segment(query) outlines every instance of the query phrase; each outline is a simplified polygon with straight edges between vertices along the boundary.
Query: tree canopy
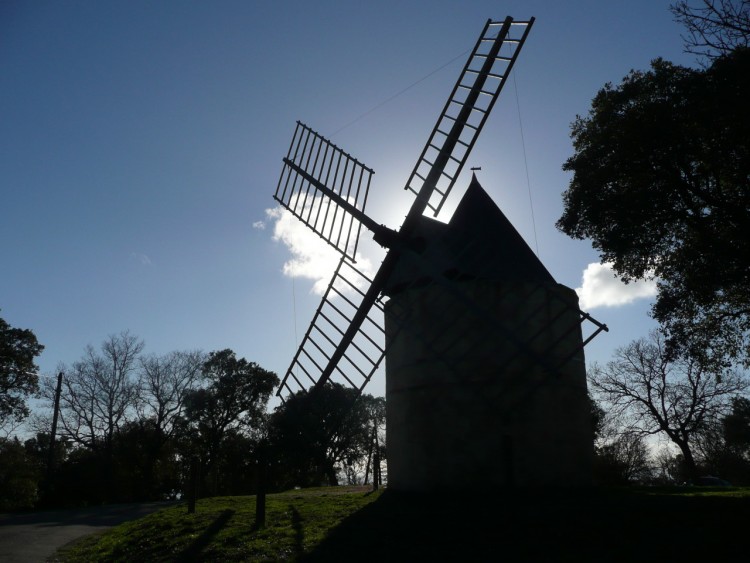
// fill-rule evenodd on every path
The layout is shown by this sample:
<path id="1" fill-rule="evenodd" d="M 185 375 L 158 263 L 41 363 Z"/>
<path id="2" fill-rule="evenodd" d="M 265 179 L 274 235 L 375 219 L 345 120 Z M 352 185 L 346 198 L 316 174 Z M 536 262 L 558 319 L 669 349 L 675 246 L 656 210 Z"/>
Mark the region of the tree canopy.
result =
<path id="1" fill-rule="evenodd" d="M 574 153 L 562 167 L 573 175 L 564 197 L 564 211 L 556 226 L 571 237 L 591 240 L 604 262 L 609 262 L 624 281 L 656 277 L 659 289 L 652 313 L 672 337 L 670 343 L 707 358 L 750 360 L 750 193 L 750 49 L 736 49 L 700 71 L 656 59 L 648 72 L 631 71 L 618 86 L 607 83 L 593 99 L 589 115 L 577 118 L 572 126 Z"/>
<path id="2" fill-rule="evenodd" d="M 735 397 L 731 403 L 731 411 L 718 421 L 702 432 L 697 443 L 705 469 L 705 473 L 719 476 L 730 481 L 734 485 L 750 485 L 750 400 L 746 397 Z"/>
<path id="3" fill-rule="evenodd" d="M 223 445 L 229 440 L 235 440 L 239 436 L 257 434 L 264 424 L 266 407 L 272 391 L 279 381 L 275 373 L 264 369 L 254 362 L 249 362 L 244 358 L 237 358 L 232 350 L 226 349 L 210 353 L 201 368 L 201 387 L 191 390 L 185 395 L 181 434 L 188 440 L 192 455 L 199 455 L 205 474 L 215 473 Z"/>
<path id="4" fill-rule="evenodd" d="M 275 411 L 271 417 L 269 431 L 270 443 L 279 466 L 276 470 L 276 477 L 283 486 L 317 486 L 325 483 L 331 485 L 338 484 L 337 470 L 350 466 L 368 456 L 373 440 L 373 425 L 384 417 L 384 399 L 365 394 L 361 395 L 357 390 L 340 384 L 328 382 L 321 387 L 292 394 Z"/>
<path id="5" fill-rule="evenodd" d="M 0 318 L 0 426 L 9 421 L 20 421 L 28 415 L 25 398 L 37 391 L 38 385 L 37 367 L 34 363 L 34 358 L 41 353 L 44 347 L 39 344 L 32 330 L 11 327 L 4 319 Z"/>

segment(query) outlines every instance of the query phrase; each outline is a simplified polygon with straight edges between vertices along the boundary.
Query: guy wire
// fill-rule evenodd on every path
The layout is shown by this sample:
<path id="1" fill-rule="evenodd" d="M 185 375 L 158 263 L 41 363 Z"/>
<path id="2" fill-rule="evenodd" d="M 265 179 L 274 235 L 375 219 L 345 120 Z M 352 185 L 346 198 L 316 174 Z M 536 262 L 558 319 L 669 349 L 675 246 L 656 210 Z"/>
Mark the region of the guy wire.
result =
<path id="1" fill-rule="evenodd" d="M 469 48 L 414 82 L 410 85 L 397 92 L 374 106 L 329 135 L 332 137 L 354 124 L 401 95 L 405 93 L 417 85 L 457 60 L 465 56 L 470 50 Z"/>
<path id="2" fill-rule="evenodd" d="M 524 163 L 526 176 L 528 193 L 531 212 L 532 224 L 536 253 L 537 257 L 539 257 L 539 251 L 537 233 L 536 229 L 535 218 L 530 180 L 524 136 L 518 91 L 516 77 L 516 71 L 514 68 L 512 72 L 513 77 L 514 87 L 517 106 L 519 125 Z"/>

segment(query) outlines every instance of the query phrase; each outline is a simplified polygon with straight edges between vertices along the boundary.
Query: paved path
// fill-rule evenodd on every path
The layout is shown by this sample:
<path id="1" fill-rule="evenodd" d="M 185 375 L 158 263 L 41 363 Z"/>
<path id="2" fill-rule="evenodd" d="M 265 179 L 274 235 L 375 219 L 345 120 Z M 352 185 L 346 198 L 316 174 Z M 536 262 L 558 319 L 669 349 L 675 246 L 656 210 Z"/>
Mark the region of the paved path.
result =
<path id="1" fill-rule="evenodd" d="M 123 522 L 136 519 L 175 503 L 169 502 L 126 504 L 93 507 L 84 509 L 63 510 L 15 514 L 0 514 L 0 561 L 4 563 L 29 563 L 44 562 L 54 554 L 57 549 L 80 537 L 107 529 Z"/>

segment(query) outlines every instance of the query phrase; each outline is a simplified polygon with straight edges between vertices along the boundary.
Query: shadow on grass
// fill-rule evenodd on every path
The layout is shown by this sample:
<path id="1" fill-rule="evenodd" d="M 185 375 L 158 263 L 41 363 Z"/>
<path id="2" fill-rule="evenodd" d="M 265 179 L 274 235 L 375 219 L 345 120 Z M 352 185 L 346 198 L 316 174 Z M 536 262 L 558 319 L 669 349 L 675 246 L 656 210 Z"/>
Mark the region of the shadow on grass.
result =
<path id="1" fill-rule="evenodd" d="M 299 560 L 307 562 L 368 561 L 606 561 L 737 560 L 739 550 L 745 551 L 743 544 L 750 512 L 750 497 L 687 497 L 670 494 L 609 490 L 573 491 L 569 490 L 460 495 L 419 495 L 387 491 L 376 501 L 346 519 L 309 555 Z"/>
<path id="2" fill-rule="evenodd" d="M 294 545 L 295 555 L 298 557 L 303 554 L 304 550 L 303 542 L 304 540 L 304 532 L 302 524 L 302 519 L 299 513 L 295 507 L 290 506 L 292 517 L 292 525 L 294 532 Z"/>
<path id="3" fill-rule="evenodd" d="M 224 528 L 230 518 L 234 515 L 235 511 L 231 509 L 227 509 L 222 511 L 213 523 L 184 550 L 175 558 L 176 561 L 183 562 L 188 562 L 197 560 L 202 552 L 211 542 L 214 536 Z"/>

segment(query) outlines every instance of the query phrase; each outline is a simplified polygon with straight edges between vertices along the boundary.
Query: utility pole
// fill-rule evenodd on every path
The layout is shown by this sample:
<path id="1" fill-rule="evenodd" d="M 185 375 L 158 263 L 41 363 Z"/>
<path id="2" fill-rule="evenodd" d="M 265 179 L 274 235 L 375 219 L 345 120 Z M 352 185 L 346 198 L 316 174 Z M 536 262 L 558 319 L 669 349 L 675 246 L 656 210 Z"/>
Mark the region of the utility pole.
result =
<path id="1" fill-rule="evenodd" d="M 54 455 L 56 435 L 59 413 L 59 407 L 63 376 L 62 370 L 58 375 L 57 384 L 55 395 L 53 417 L 50 439 L 48 457 L 48 463 L 47 468 L 48 478 L 51 479 L 54 465 Z"/>
<path id="2" fill-rule="evenodd" d="M 373 491 L 377 491 L 381 483 L 380 480 L 381 479 L 380 472 L 380 460 L 379 443 L 377 431 L 377 418 L 374 421 L 374 435 L 375 449 L 373 459 Z"/>

